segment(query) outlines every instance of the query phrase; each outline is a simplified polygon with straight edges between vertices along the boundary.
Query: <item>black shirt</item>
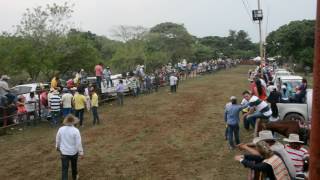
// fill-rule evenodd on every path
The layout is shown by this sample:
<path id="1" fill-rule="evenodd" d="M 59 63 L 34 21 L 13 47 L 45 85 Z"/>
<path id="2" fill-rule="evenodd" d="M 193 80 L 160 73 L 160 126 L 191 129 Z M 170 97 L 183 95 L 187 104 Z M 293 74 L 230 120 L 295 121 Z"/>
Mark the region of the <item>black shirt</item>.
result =
<path id="1" fill-rule="evenodd" d="M 242 162 L 241 163 L 246 167 L 254 170 L 257 171 L 263 172 L 266 176 L 267 177 L 271 180 L 276 180 L 276 178 L 275 178 L 272 166 L 262 161 L 264 160 L 261 156 L 253 155 L 244 155 L 244 158 Z"/>

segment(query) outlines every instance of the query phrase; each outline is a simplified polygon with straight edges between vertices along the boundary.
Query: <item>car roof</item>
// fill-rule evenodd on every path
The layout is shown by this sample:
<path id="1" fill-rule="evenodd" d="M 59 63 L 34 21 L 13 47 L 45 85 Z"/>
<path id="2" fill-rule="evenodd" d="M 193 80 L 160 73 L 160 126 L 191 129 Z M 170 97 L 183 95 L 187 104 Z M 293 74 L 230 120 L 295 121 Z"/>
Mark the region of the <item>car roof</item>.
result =
<path id="1" fill-rule="evenodd" d="M 278 77 L 282 79 L 280 80 L 300 80 L 304 79 L 300 76 L 295 76 L 291 75 L 289 76 L 282 76 Z"/>

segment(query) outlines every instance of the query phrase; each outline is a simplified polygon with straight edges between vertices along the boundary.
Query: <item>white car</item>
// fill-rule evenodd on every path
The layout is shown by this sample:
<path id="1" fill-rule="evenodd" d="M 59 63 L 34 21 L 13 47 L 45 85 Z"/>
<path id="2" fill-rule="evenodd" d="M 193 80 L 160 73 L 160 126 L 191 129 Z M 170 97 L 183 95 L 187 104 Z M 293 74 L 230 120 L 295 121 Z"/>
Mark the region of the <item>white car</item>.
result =
<path id="1" fill-rule="evenodd" d="M 101 93 L 106 94 L 106 93 L 111 96 L 116 96 L 116 86 L 119 84 L 119 80 L 122 79 L 123 81 L 124 89 L 124 93 L 128 93 L 129 91 L 129 81 L 128 83 L 126 79 L 123 79 L 121 74 L 115 74 L 117 75 L 112 75 L 111 78 L 113 85 L 113 87 L 110 87 L 110 83 L 108 88 L 106 80 L 102 80 L 101 85 Z M 87 80 L 91 83 L 96 83 L 96 77 L 88 77 Z"/>
<path id="2" fill-rule="evenodd" d="M 273 78 L 273 82 L 277 81 L 275 80 L 282 76 L 288 76 L 292 75 L 289 71 L 285 70 L 280 70 L 282 71 L 278 71 L 274 72 Z"/>
<path id="3" fill-rule="evenodd" d="M 37 90 L 41 88 L 39 87 L 49 88 L 49 85 L 48 84 L 36 83 L 30 83 L 32 84 L 28 84 L 18 85 L 12 88 L 11 88 L 17 96 L 18 95 L 22 95 L 26 97 L 31 93 L 29 92 L 35 92 L 36 97 L 38 97 L 38 95 Z"/>

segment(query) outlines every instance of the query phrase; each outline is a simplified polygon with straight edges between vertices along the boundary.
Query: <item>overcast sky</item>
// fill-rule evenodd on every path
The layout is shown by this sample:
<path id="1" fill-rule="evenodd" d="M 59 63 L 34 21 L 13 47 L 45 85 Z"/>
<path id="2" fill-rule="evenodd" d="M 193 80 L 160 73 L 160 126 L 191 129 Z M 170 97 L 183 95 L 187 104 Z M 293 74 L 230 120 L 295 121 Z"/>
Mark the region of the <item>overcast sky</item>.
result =
<path id="1" fill-rule="evenodd" d="M 18 24 L 21 17 L 26 8 L 30 8 L 55 2 L 59 4 L 68 1 L 75 3 L 73 18 L 72 19 L 76 26 L 85 31 L 89 30 L 97 34 L 110 36 L 110 30 L 118 25 L 141 25 L 147 27 L 151 27 L 162 22 L 168 22 L 183 23 L 190 33 L 199 37 L 208 36 L 227 36 L 229 29 L 239 30 L 242 29 L 248 32 L 253 41 L 258 41 L 258 29 L 257 25 L 253 24 L 243 4 L 243 1 L 250 8 L 249 11 L 257 8 L 257 0 L 0 0 L 0 31 L 13 31 L 12 26 Z M 316 0 L 261 0 L 265 16 L 263 29 L 264 33 L 275 30 L 280 26 L 286 24 L 292 20 L 315 19 L 316 11 Z"/>

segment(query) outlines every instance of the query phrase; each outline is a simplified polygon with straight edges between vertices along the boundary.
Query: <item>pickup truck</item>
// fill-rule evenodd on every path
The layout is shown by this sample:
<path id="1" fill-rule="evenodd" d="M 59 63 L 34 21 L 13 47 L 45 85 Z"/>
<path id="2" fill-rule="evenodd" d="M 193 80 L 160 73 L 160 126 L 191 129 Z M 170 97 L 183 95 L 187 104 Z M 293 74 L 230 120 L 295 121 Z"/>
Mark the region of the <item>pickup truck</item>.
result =
<path id="1" fill-rule="evenodd" d="M 312 96 L 313 90 L 311 89 L 307 89 L 307 91 L 304 103 L 277 103 L 278 108 L 279 112 L 279 116 L 281 120 L 294 120 L 299 121 L 303 124 L 308 125 L 306 124 L 310 124 L 311 120 L 312 110 Z"/>

